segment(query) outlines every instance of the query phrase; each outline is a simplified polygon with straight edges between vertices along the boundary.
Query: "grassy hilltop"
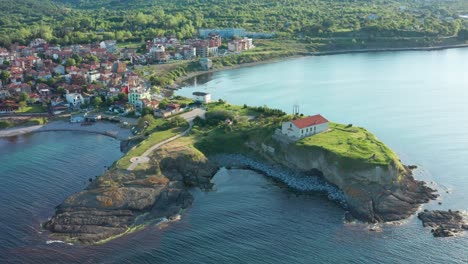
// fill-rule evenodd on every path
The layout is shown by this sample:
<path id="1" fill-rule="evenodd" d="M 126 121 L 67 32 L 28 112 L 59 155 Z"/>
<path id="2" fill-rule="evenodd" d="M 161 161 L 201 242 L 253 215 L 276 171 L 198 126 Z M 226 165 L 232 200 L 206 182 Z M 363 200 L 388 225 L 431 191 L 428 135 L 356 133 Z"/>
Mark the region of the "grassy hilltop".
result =
<path id="1" fill-rule="evenodd" d="M 263 143 L 277 148 L 281 144 L 272 138 L 276 129 L 280 128 L 281 123 L 295 118 L 280 110 L 263 107 L 255 107 L 231 105 L 223 101 L 207 104 L 206 120 L 199 118 L 195 119 L 193 128 L 186 140 L 190 141 L 193 146 L 207 156 L 224 153 L 233 154 L 242 154 L 250 156 L 256 155 L 248 144 L 252 143 L 259 144 Z M 320 134 L 305 138 L 289 145 L 306 152 L 324 151 L 332 159 L 337 161 L 342 168 L 351 169 L 366 168 L 378 166 L 385 167 L 392 164 L 403 171 L 404 169 L 395 153 L 371 133 L 363 128 L 334 123 L 330 123 L 330 130 Z M 145 151 L 150 146 L 148 142 L 158 142 L 168 137 L 168 132 L 158 131 L 134 149 L 120 161 L 116 164 L 128 164 L 128 156 Z M 181 129 L 171 128 L 171 131 L 181 131 Z M 233 124 L 228 124 L 225 120 L 231 120 Z M 159 135 L 166 135 L 158 140 Z"/>

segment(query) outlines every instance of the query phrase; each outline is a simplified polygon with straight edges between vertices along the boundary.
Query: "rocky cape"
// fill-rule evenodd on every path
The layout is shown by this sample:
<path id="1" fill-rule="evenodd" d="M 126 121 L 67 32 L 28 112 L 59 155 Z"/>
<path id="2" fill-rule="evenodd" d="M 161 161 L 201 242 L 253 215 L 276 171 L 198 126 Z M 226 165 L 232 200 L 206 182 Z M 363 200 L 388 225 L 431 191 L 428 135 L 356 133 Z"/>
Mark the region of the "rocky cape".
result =
<path id="1" fill-rule="evenodd" d="M 218 168 L 208 161 L 202 154 L 192 147 L 173 142 L 155 151 L 148 166 L 143 170 L 138 170 L 131 172 L 124 170 L 111 169 L 95 180 L 84 190 L 70 196 L 60 205 L 56 209 L 55 215 L 42 226 L 52 232 L 51 238 L 73 243 L 92 244 L 103 242 L 126 233 L 148 221 L 172 218 L 191 205 L 193 198 L 187 188 L 195 186 L 205 189 L 211 188 L 210 178 L 217 172 Z"/>
<path id="2" fill-rule="evenodd" d="M 83 191 L 72 195 L 57 207 L 55 215 L 43 225 L 52 232 L 51 238 L 67 241 L 90 244 L 102 242 L 125 233 L 143 223 L 157 219 L 172 218 L 191 205 L 193 198 L 188 190 L 189 187 L 211 188 L 211 178 L 223 164 L 213 162 L 197 149 L 191 140 L 176 140 L 158 149 L 153 153 L 150 163 L 144 168 L 134 171 L 112 169 L 94 181 Z M 325 149 L 300 147 L 295 144 L 287 143 L 271 138 L 247 138 L 243 147 L 244 153 L 254 159 L 270 165 L 279 166 L 306 176 L 317 176 L 340 192 L 349 213 L 347 219 L 352 218 L 367 222 L 382 222 L 402 220 L 415 213 L 421 205 L 437 197 L 434 190 L 426 186 L 423 182 L 415 180 L 410 169 L 394 162 L 384 166 L 365 162 L 351 163 Z M 288 182 L 288 176 L 284 176 L 281 180 L 292 187 Z"/>
<path id="3" fill-rule="evenodd" d="M 327 182 L 334 185 L 344 193 L 344 198 L 350 213 L 347 218 L 368 222 L 385 222 L 401 220 L 407 218 L 416 212 L 422 204 L 437 198 L 436 190 L 427 187 L 423 181 L 415 180 L 411 173 L 414 167 L 400 166 L 394 162 L 384 166 L 364 162 L 352 163 L 326 149 L 301 147 L 291 143 L 286 143 L 279 140 L 267 140 L 263 141 L 255 140 L 248 142 L 248 146 L 268 162 L 278 164 L 306 175 L 319 175 Z"/>

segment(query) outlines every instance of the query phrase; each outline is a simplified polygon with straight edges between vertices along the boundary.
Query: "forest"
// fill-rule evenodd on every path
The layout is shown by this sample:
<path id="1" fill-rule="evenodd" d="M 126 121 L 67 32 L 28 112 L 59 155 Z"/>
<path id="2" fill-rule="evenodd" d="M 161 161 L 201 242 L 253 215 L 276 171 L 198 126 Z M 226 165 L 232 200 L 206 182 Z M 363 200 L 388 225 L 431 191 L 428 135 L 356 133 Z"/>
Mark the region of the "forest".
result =
<path id="1" fill-rule="evenodd" d="M 468 37 L 468 20 L 458 16 L 468 14 L 468 1 L 463 0 L 444 1 L 440 0 L 264 0 L 77 0 L 0 0 L 1 5 L 0 16 L 0 45 L 7 46 L 15 42 L 26 43 L 32 39 L 40 37 L 54 44 L 66 45 L 80 43 L 87 43 L 114 38 L 120 43 L 138 43 L 156 36 L 173 35 L 182 40 L 195 36 L 198 28 L 225 27 L 241 27 L 253 32 L 274 32 L 277 38 L 304 40 L 319 38 L 439 38 L 458 36 L 464 40 Z"/>

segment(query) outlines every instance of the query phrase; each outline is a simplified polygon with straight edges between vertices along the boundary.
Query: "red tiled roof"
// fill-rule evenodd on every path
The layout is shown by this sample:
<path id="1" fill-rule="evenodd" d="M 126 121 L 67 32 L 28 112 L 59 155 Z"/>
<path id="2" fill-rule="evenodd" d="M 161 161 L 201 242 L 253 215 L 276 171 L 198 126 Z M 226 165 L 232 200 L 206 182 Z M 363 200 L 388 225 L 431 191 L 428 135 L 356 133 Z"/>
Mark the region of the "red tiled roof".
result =
<path id="1" fill-rule="evenodd" d="M 295 126 L 301 129 L 304 128 L 325 123 L 326 123 L 329 121 L 320 115 L 315 115 L 313 116 L 312 116 L 300 119 L 294 120 L 292 122 Z"/>

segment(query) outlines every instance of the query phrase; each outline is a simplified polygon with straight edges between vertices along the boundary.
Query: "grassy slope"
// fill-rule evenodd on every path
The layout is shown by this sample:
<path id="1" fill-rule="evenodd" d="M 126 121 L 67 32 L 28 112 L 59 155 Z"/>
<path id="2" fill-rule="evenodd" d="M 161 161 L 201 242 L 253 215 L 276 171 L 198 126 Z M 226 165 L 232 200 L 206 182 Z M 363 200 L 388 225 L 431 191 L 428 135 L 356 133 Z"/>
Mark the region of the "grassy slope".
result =
<path id="1" fill-rule="evenodd" d="M 278 143 L 272 139 L 273 132 L 280 126 L 282 121 L 289 120 L 291 116 L 279 116 L 266 117 L 255 108 L 232 105 L 217 102 L 207 105 L 207 115 L 220 112 L 227 113 L 233 118 L 234 124 L 230 126 L 220 120 L 213 123 L 195 124 L 190 134 L 189 140 L 193 143 L 194 147 L 206 155 L 212 155 L 220 153 L 226 153 L 255 155 L 245 142 L 264 142 L 275 147 Z M 294 143 L 296 148 L 307 151 L 326 151 L 327 157 L 337 160 L 344 169 L 351 169 L 364 168 L 394 164 L 403 172 L 403 166 L 394 152 L 372 134 L 363 128 L 346 126 L 341 124 L 331 123 L 329 132 L 305 138 Z M 186 128 L 185 126 L 162 131 L 157 131 L 156 127 L 165 122 L 156 118 L 155 123 L 150 125 L 148 131 L 153 132 L 148 138 L 132 149 L 116 163 L 116 168 L 125 169 L 130 165 L 130 158 L 139 156 L 150 147 L 159 142 L 178 134 Z"/>
<path id="2" fill-rule="evenodd" d="M 121 169 L 127 169 L 130 164 L 131 164 L 130 160 L 131 158 L 140 156 L 148 149 L 154 145 L 165 140 L 174 136 L 180 133 L 185 129 L 181 128 L 174 128 L 168 130 L 156 132 L 152 134 L 146 139 L 126 153 L 115 165 L 116 168 Z"/>
<path id="3" fill-rule="evenodd" d="M 163 119 L 153 119 L 150 123 L 148 127 L 142 132 L 146 133 L 150 133 L 148 137 L 130 150 L 120 159 L 114 164 L 117 169 L 127 169 L 130 164 L 131 164 L 130 160 L 131 158 L 140 156 L 148 149 L 154 145 L 167 139 L 177 135 L 186 130 L 188 125 L 186 124 L 179 127 L 176 127 L 160 131 L 159 127 L 163 126 L 168 122 Z"/>
<path id="4" fill-rule="evenodd" d="M 357 169 L 378 166 L 387 166 L 394 163 L 400 171 L 404 171 L 403 166 L 395 153 L 371 133 L 363 128 L 355 127 L 347 127 L 341 124 L 331 123 L 329 132 L 305 138 L 294 143 L 294 146 L 302 150 L 309 151 L 321 151 L 325 150 L 328 158 L 337 160 L 343 169 Z M 258 142 L 264 142 L 275 147 L 278 143 L 274 141 L 271 137 L 280 124 L 282 120 L 290 118 L 289 116 L 263 118 L 251 108 L 246 108 L 235 106 L 216 104 L 210 104 L 207 112 L 223 110 L 234 112 L 239 121 L 229 128 L 223 124 L 215 126 L 205 126 L 203 127 L 195 126 L 192 135 L 195 142 L 195 146 L 205 154 L 210 155 L 220 153 L 231 153 L 252 154 L 252 151 L 244 144 L 249 141 Z M 246 121 L 246 116 L 256 116 L 256 120 Z"/>
<path id="5" fill-rule="evenodd" d="M 24 107 L 20 108 L 18 111 L 15 112 L 19 113 L 44 113 L 45 111 L 45 109 L 41 106 L 43 105 L 39 105 L 33 104 L 35 105 L 31 105 Z"/>
<path id="6" fill-rule="evenodd" d="M 397 155 L 383 143 L 377 139 L 374 135 L 363 128 L 355 127 L 348 127 L 342 124 L 330 123 L 330 131 L 302 139 L 294 143 L 299 147 L 308 147 L 325 149 L 342 157 L 358 161 L 364 161 L 367 163 L 377 165 L 387 165 L 398 159 Z"/>
<path id="7" fill-rule="evenodd" d="M 41 117 L 36 117 L 38 118 L 17 119 L 1 119 L 0 122 L 0 129 L 4 129 L 22 126 L 25 127 L 29 126 L 42 125 L 47 123 L 49 119 Z"/>

